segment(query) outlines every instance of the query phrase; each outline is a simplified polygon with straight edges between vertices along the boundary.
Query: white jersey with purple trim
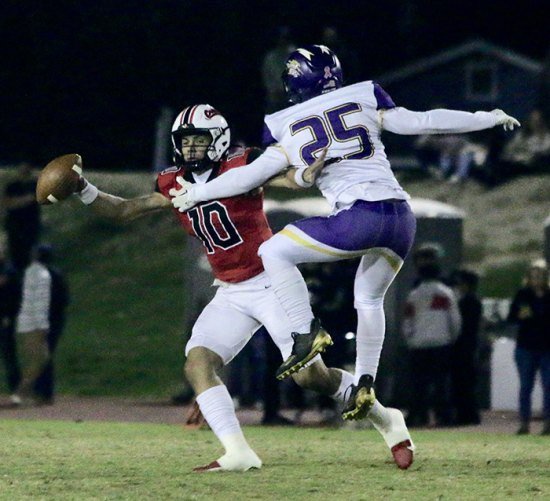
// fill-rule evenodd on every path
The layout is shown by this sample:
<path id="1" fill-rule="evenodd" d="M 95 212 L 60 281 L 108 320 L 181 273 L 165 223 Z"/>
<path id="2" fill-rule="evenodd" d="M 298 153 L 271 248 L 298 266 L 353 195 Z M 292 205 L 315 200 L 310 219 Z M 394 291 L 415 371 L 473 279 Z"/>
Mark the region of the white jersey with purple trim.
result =
<path id="1" fill-rule="evenodd" d="M 375 82 L 367 81 L 338 89 L 265 117 L 264 145 L 273 145 L 251 164 L 230 171 L 207 183 L 190 187 L 186 193 L 186 204 L 190 207 L 198 202 L 234 196 L 247 192 L 265 183 L 290 165 L 306 167 L 324 148 L 328 148 L 328 160 L 316 183 L 335 211 L 349 206 L 356 200 L 377 201 L 389 199 L 410 199 L 409 195 L 401 188 L 392 172 L 380 138 L 381 129 L 401 135 L 461 133 L 477 131 L 500 125 L 511 129 L 520 123 L 500 110 L 468 112 L 456 110 L 438 109 L 421 112 L 412 111 L 402 107 L 396 107 L 389 95 Z M 339 159 L 338 163 L 331 163 L 330 159 Z"/>
<path id="2" fill-rule="evenodd" d="M 327 159 L 341 158 L 342 160 L 326 166 L 316 184 L 333 208 L 345 207 L 359 199 L 374 201 L 386 199 L 410 199 L 409 195 L 401 188 L 392 171 L 380 138 L 382 127 L 382 117 L 381 110 L 394 108 L 395 104 L 379 85 L 372 81 L 366 81 L 344 87 L 290 107 L 265 117 L 264 142 L 277 142 L 284 150 L 293 166 L 306 166 L 310 164 L 322 149 L 328 147 Z"/>

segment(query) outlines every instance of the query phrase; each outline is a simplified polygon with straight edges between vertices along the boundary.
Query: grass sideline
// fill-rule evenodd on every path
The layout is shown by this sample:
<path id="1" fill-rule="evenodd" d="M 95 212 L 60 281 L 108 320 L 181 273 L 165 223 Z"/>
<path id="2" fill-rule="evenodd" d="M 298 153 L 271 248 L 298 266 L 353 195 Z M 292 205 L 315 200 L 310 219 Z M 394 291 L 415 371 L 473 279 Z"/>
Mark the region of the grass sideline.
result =
<path id="1" fill-rule="evenodd" d="M 419 451 L 414 465 L 407 471 L 398 470 L 391 461 L 389 451 L 376 431 L 246 427 L 245 433 L 265 463 L 263 470 L 246 473 L 223 473 L 195 474 L 190 471 L 195 466 L 209 462 L 220 455 L 220 448 L 211 431 L 188 431 L 176 425 L 35 421 L 0 421 L 2 465 L 0 479 L 0 500 L 133 500 L 142 499 L 225 500 L 230 499 L 293 500 L 297 499 L 368 500 L 454 500 L 507 499 L 516 500 L 549 499 L 550 486 L 548 449 L 550 438 L 468 432 L 420 431 L 413 434 Z"/>

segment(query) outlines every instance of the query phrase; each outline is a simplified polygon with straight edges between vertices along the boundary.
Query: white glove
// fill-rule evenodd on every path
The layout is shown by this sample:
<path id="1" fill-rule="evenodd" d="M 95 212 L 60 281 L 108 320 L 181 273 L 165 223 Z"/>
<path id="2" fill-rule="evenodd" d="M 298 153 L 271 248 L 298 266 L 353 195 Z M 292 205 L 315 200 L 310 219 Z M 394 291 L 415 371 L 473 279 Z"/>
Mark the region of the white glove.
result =
<path id="1" fill-rule="evenodd" d="M 197 202 L 193 200 L 192 195 L 192 190 L 193 184 L 188 182 L 184 180 L 182 176 L 177 176 L 176 181 L 180 186 L 180 188 L 171 188 L 169 191 L 169 195 L 172 197 L 171 201 L 172 205 L 176 208 L 181 212 L 185 212 L 194 206 Z"/>
<path id="2" fill-rule="evenodd" d="M 516 127 L 520 127 L 521 125 L 519 121 L 513 117 L 509 116 L 503 111 L 499 109 L 495 109 L 490 112 L 495 116 L 497 120 L 495 125 L 502 125 L 505 131 L 512 131 Z"/>

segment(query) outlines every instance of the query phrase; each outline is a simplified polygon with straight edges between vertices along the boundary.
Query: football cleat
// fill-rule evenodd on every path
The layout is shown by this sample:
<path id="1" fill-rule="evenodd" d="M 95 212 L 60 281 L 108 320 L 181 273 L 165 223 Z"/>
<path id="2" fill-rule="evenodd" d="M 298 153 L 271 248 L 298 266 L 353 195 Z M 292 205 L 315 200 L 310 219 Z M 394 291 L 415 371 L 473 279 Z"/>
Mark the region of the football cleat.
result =
<path id="1" fill-rule="evenodd" d="M 223 469 L 222 468 L 218 461 L 214 461 L 210 463 L 210 464 L 193 468 L 194 473 L 195 472 L 209 472 L 220 471 Z"/>
<path id="2" fill-rule="evenodd" d="M 395 463 L 400 469 L 408 469 L 412 465 L 414 458 L 414 446 L 410 440 L 405 440 L 391 448 L 392 455 Z"/>
<path id="3" fill-rule="evenodd" d="M 324 352 L 327 347 L 333 344 L 332 338 L 322 327 L 318 319 L 313 319 L 311 323 L 310 332 L 306 334 L 301 334 L 294 332 L 291 334 L 294 342 L 291 354 L 288 359 L 281 364 L 276 373 L 276 378 L 281 381 L 301 369 L 318 354 Z"/>
<path id="4" fill-rule="evenodd" d="M 415 448 L 408 430 L 402 413 L 399 409 L 387 408 L 388 416 L 388 420 L 386 426 L 376 424 L 375 422 L 371 422 L 374 426 L 381 434 L 391 451 L 395 464 L 401 469 L 406 469 L 410 467 L 414 460 L 414 454 Z"/>
<path id="5" fill-rule="evenodd" d="M 361 376 L 357 385 L 353 385 L 351 394 L 342 412 L 342 418 L 345 420 L 357 420 L 365 418 L 376 400 L 374 388 L 374 381 L 372 376 L 366 374 Z"/>
<path id="6" fill-rule="evenodd" d="M 207 465 L 194 468 L 193 471 L 201 473 L 205 472 L 228 471 L 237 471 L 244 472 L 253 469 L 260 469 L 262 465 L 262 461 L 260 459 L 252 449 L 251 449 L 243 454 L 226 454 Z"/>

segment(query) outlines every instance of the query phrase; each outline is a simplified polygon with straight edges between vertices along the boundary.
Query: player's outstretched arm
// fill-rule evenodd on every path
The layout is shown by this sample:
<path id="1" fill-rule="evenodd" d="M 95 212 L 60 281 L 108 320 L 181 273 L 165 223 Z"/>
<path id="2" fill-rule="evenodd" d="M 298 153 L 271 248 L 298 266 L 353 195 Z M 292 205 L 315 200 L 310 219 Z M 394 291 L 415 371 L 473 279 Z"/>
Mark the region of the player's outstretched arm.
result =
<path id="1" fill-rule="evenodd" d="M 264 186 L 281 187 L 292 189 L 310 188 L 314 185 L 321 172 L 325 165 L 327 149 L 323 149 L 317 159 L 310 166 L 303 168 L 291 167 L 282 173 L 269 180 Z"/>
<path id="2" fill-rule="evenodd" d="M 501 125 L 508 131 L 520 126 L 519 121 L 498 109 L 489 112 L 479 111 L 473 113 L 461 111 L 444 109 L 438 109 L 422 112 L 416 112 L 400 107 L 386 110 L 380 110 L 379 115 L 382 128 L 391 132 L 404 135 L 428 134 L 464 133 L 482 130 Z"/>
<path id="3" fill-rule="evenodd" d="M 170 201 L 161 194 L 156 192 L 146 195 L 129 199 L 122 198 L 99 190 L 99 189 L 82 177 L 81 177 L 76 194 L 84 204 L 91 206 L 94 212 L 108 218 L 120 221 L 129 221 L 151 212 L 172 207 Z"/>
<path id="4" fill-rule="evenodd" d="M 269 147 L 265 152 L 248 165 L 226 172 L 209 182 L 201 185 L 188 183 L 180 175 L 176 179 L 180 188 L 172 188 L 169 193 L 172 197 L 171 204 L 181 212 L 185 212 L 198 203 L 204 201 L 230 197 L 246 193 L 262 185 L 288 167 L 290 163 L 286 154 L 280 147 Z"/>

